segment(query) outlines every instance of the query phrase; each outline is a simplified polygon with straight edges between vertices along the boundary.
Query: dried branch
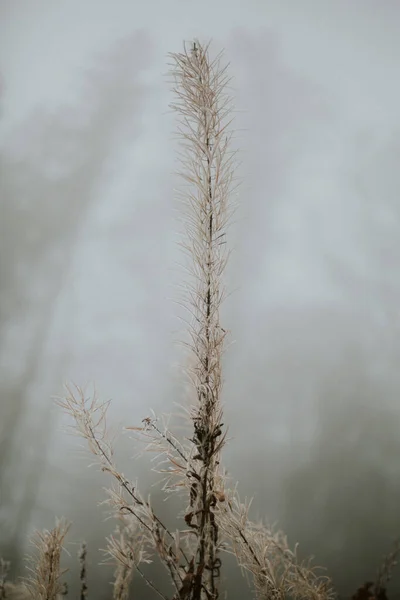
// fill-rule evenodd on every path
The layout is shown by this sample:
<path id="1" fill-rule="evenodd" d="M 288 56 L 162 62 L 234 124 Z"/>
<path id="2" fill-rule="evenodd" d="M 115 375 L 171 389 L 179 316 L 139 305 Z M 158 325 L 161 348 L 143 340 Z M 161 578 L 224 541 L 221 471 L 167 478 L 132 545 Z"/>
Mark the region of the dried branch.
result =
<path id="1" fill-rule="evenodd" d="M 218 504 L 218 510 L 216 514 L 217 521 L 229 544 L 225 550 L 235 556 L 240 567 L 252 575 L 257 598 L 261 600 L 284 600 L 288 597 L 299 600 L 332 600 L 334 596 L 330 579 L 316 575 L 316 569 L 311 567 L 309 563 L 298 563 L 296 548 L 293 552 L 287 544 L 287 540 L 283 533 L 279 531 L 275 532 L 263 524 L 251 521 L 248 516 L 251 502 L 241 502 L 236 488 L 232 491 L 225 490 L 224 501 Z"/>
<path id="2" fill-rule="evenodd" d="M 57 404 L 68 414 L 73 417 L 76 426 L 72 428 L 73 432 L 87 441 L 90 450 L 100 464 L 102 471 L 110 473 L 119 486 L 108 490 L 109 499 L 105 502 L 111 505 L 117 516 L 130 515 L 135 518 L 138 524 L 147 550 L 150 548 L 156 551 L 159 557 L 168 570 L 177 590 L 178 590 L 185 574 L 179 563 L 180 555 L 189 563 L 183 548 L 173 549 L 175 537 L 157 516 L 151 506 L 150 499 L 145 500 L 135 486 L 117 469 L 114 460 L 114 452 L 112 443 L 108 436 L 107 425 L 107 411 L 109 403 L 100 403 L 94 393 L 92 400 L 87 400 L 82 390 L 78 387 L 74 389 L 67 385 L 67 395 L 62 399 L 57 399 Z"/>

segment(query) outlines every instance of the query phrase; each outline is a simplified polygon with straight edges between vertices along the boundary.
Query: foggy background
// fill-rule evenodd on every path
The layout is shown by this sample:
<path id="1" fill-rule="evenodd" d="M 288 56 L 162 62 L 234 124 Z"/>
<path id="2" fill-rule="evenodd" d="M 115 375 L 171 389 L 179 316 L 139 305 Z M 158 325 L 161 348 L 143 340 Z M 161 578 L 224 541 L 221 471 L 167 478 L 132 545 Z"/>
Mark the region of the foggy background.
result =
<path id="1" fill-rule="evenodd" d="M 314 554 L 316 564 L 326 566 L 341 594 L 351 594 L 366 580 L 374 579 L 381 557 L 400 533 L 400 376 L 399 372 L 400 238 L 400 83 L 398 73 L 400 5 L 396 0 L 292 0 L 115 1 L 91 0 L 1 0 L 0 9 L 0 554 L 13 561 L 14 575 L 23 574 L 27 537 L 35 528 L 51 528 L 57 515 L 73 521 L 68 541 L 87 540 L 89 548 L 89 590 L 96 599 L 109 598 L 110 568 L 98 567 L 105 538 L 115 527 L 98 503 L 110 481 L 77 453 L 78 442 L 61 430 L 66 420 L 51 400 L 71 381 L 112 401 L 110 412 L 114 427 L 137 424 L 150 410 L 169 413 L 184 397 L 185 388 L 178 367 L 185 358 L 175 341 L 183 337 L 177 285 L 184 280 L 176 238 L 174 187 L 178 186 L 174 116 L 169 109 L 168 52 L 180 52 L 183 40 L 212 38 L 211 55 L 225 48 L 237 110 L 235 143 L 241 154 L 239 207 L 229 238 L 233 251 L 226 280 L 230 295 L 223 308 L 223 326 L 231 330 L 233 343 L 225 355 L 225 418 L 231 438 L 224 460 L 243 497 L 254 495 L 253 515 L 279 525 L 305 556 Z M 118 443 L 120 468 L 160 503 L 146 463 L 130 460 L 137 449 L 125 434 Z M 251 597 L 237 569 L 226 571 L 232 598 Z M 69 542 L 70 584 L 74 590 L 77 546 Z M 400 592 L 400 571 L 395 572 L 391 590 Z M 162 503 L 161 510 L 172 518 L 174 508 Z"/>

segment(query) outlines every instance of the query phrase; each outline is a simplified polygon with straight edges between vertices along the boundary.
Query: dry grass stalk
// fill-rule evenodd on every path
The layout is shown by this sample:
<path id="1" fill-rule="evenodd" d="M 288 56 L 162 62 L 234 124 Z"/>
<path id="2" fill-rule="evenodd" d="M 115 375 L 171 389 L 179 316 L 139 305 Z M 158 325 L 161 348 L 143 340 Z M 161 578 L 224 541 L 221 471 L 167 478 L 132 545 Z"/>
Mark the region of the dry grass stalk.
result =
<path id="1" fill-rule="evenodd" d="M 31 565 L 28 569 L 31 575 L 26 579 L 26 585 L 31 597 L 36 600 L 58 600 L 61 595 L 65 593 L 65 586 L 60 579 L 65 572 L 60 569 L 60 562 L 64 539 L 69 529 L 69 525 L 63 520 L 57 520 L 56 525 L 51 531 L 45 530 L 41 532 L 37 532 L 33 542 L 37 550 L 37 558 L 28 558 Z"/>
<path id="2" fill-rule="evenodd" d="M 87 441 L 90 450 L 95 456 L 103 471 L 111 474 L 117 485 L 109 491 L 109 498 L 106 502 L 110 505 L 117 516 L 125 515 L 132 516 L 139 525 L 143 546 L 146 551 L 156 551 L 161 561 L 166 567 L 177 590 L 181 588 L 185 574 L 185 569 L 179 563 L 181 556 L 189 563 L 185 553 L 176 543 L 176 537 L 158 517 L 152 507 L 150 499 L 144 499 L 135 485 L 131 482 L 118 470 L 114 460 L 113 445 L 107 434 L 106 420 L 107 410 L 109 403 L 100 403 L 95 396 L 90 401 L 86 399 L 82 390 L 78 388 L 67 387 L 68 393 L 65 398 L 57 401 L 64 411 L 72 416 L 75 422 L 74 432 Z"/>
<path id="3" fill-rule="evenodd" d="M 115 577 L 113 589 L 113 600 L 127 600 L 129 596 L 129 588 L 135 566 L 135 559 L 136 541 L 132 531 L 132 535 L 126 535 L 127 531 L 123 529 L 118 529 L 118 536 L 111 536 L 108 540 L 108 545 L 107 547 L 109 555 L 113 557 L 116 563 Z M 136 560 L 137 565 L 141 563 L 140 558 Z"/>
<path id="4" fill-rule="evenodd" d="M 310 567 L 310 562 L 301 564 L 298 560 L 296 550 L 291 551 L 287 543 L 286 537 L 282 532 L 273 530 L 262 523 L 256 523 L 250 520 L 248 516 L 251 502 L 241 503 L 236 487 L 234 490 L 226 490 L 225 502 L 219 505 L 217 515 L 217 521 L 228 542 L 227 551 L 235 556 L 241 568 L 252 575 L 257 598 L 266 600 L 291 598 L 301 600 L 327 600 L 335 597 L 329 578 L 317 575 L 314 568 Z"/>
<path id="5" fill-rule="evenodd" d="M 144 550 L 145 540 L 135 519 L 131 516 L 122 517 L 121 515 L 115 534 L 107 538 L 107 547 L 105 551 L 107 558 L 111 558 L 116 567 L 114 580 L 113 593 L 114 600 L 127 600 L 129 596 L 129 587 L 135 570 L 137 570 L 151 588 L 160 595 L 160 593 L 154 585 L 144 574 L 140 566 L 141 564 L 152 562 L 148 553 Z"/>
<path id="6" fill-rule="evenodd" d="M 177 112 L 179 120 L 178 131 L 183 150 L 179 175 L 189 186 L 180 192 L 185 220 L 187 240 L 182 246 L 192 260 L 185 304 L 192 318 L 189 325 L 190 341 L 189 346 L 194 364 L 186 370 L 196 395 L 196 401 L 189 412 L 194 432 L 191 441 L 189 469 L 186 465 L 186 481 L 189 487 L 189 505 L 184 519 L 192 530 L 194 539 L 193 572 L 189 597 L 198 600 L 203 597 L 211 599 L 217 598 L 221 563 L 219 556 L 220 542 L 214 511 L 217 491 L 221 482 L 220 456 L 227 434 L 223 431 L 221 394 L 222 388 L 222 355 L 227 332 L 221 327 L 219 313 L 224 296 L 222 278 L 229 254 L 226 249 L 226 230 L 232 208 L 229 202 L 234 180 L 235 154 L 230 148 L 231 99 L 226 93 L 227 84 L 226 67 L 221 68 L 219 55 L 214 61 L 210 61 L 207 47 L 195 42 L 190 50 L 184 49 L 184 53 L 171 55 L 174 61 L 172 71 L 176 101 L 170 105 Z"/>

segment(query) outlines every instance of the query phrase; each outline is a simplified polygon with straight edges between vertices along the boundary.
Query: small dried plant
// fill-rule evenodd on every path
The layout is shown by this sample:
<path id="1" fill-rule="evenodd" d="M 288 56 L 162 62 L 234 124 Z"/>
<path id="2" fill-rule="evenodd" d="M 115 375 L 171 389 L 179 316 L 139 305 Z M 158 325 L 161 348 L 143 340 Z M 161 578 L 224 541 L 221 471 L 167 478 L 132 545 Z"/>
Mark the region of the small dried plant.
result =
<path id="1" fill-rule="evenodd" d="M 37 557 L 29 557 L 30 566 L 28 568 L 30 574 L 26 581 L 26 587 L 32 599 L 39 600 L 58 600 L 66 591 L 66 587 L 61 578 L 65 571 L 61 570 L 60 563 L 64 539 L 69 529 L 70 525 L 63 520 L 57 520 L 56 525 L 50 532 L 46 530 L 37 532 L 33 540 L 34 545 L 37 551 Z"/>

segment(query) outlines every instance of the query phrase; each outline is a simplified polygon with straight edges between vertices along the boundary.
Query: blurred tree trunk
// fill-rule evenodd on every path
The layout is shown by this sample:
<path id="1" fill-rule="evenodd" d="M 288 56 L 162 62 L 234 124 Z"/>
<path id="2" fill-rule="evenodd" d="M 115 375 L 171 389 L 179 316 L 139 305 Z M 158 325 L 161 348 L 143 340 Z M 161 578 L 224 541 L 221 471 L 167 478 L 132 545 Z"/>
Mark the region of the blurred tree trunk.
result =
<path id="1" fill-rule="evenodd" d="M 0 553 L 13 560 L 15 571 L 46 462 L 46 451 L 51 432 L 51 401 L 38 403 L 34 388 L 45 369 L 51 372 L 51 381 L 59 383 L 65 368 L 64 360 L 66 348 L 62 349 L 61 358 L 48 364 L 47 349 L 60 298 L 67 283 L 76 248 L 102 176 L 105 163 L 113 149 L 113 143 L 130 118 L 136 130 L 143 93 L 136 81 L 140 71 L 148 65 L 143 60 L 143 46 L 148 46 L 148 41 L 139 33 L 119 44 L 113 53 L 102 60 L 101 68 L 86 76 L 86 103 L 91 107 L 84 124 L 76 125 L 81 119 L 82 107 L 55 117 L 44 113 L 33 115 L 22 129 L 24 158 L 3 154 L 0 166 L 2 189 L 0 201 L 0 517 Z M 30 144 L 33 151 L 26 150 L 26 137 L 33 125 Z"/>

